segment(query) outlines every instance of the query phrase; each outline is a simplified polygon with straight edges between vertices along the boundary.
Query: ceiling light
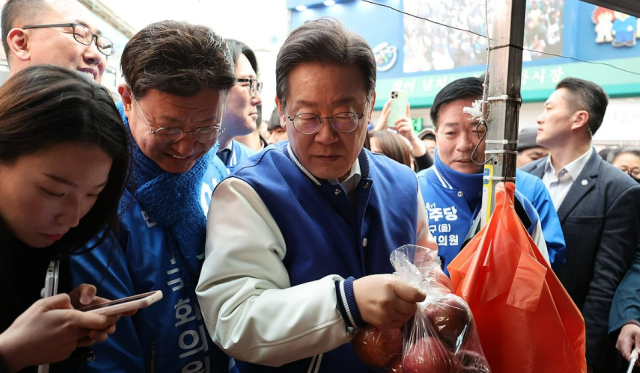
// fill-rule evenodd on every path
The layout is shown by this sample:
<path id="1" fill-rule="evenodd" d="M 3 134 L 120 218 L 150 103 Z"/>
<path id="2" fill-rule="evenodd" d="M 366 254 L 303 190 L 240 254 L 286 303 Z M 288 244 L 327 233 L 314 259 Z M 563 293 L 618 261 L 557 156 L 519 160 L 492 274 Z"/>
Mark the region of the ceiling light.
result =
<path id="1" fill-rule="evenodd" d="M 298 5 L 297 7 L 296 5 L 296 10 L 299 11 L 303 11 L 307 9 L 308 8 L 304 5 Z"/>
<path id="2" fill-rule="evenodd" d="M 333 0 L 326 0 L 328 1 L 324 1 L 324 5 L 327 6 L 331 6 L 335 4 L 335 1 Z"/>

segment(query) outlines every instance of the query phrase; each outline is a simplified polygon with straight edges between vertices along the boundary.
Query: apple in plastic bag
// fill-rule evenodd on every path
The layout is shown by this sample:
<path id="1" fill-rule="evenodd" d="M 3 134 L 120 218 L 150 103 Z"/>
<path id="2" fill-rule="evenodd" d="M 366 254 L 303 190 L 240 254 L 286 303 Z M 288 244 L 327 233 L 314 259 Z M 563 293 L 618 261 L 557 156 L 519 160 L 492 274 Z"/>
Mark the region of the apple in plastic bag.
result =
<path id="1" fill-rule="evenodd" d="M 470 329 L 472 318 L 470 311 L 462 299 L 452 294 L 447 294 L 437 299 L 435 302 L 427 304 L 424 310 L 424 314 L 430 321 L 434 328 L 437 337 L 444 341 L 450 347 L 456 349 L 460 348 L 465 342 L 470 333 Z"/>
<path id="2" fill-rule="evenodd" d="M 372 367 L 385 367 L 390 366 L 393 362 L 401 357 L 403 346 L 403 337 L 401 329 L 380 329 L 369 325 L 357 332 L 352 341 L 356 353 L 363 362 Z"/>
<path id="3" fill-rule="evenodd" d="M 491 373 L 488 363 L 485 358 L 482 354 L 475 351 L 467 350 L 461 350 L 456 353 L 456 357 L 458 364 L 458 373 Z"/>
<path id="4" fill-rule="evenodd" d="M 403 367 L 404 373 L 452 373 L 453 369 L 452 359 L 454 355 L 436 338 L 426 336 L 418 340 L 415 344 L 411 345 L 405 355 L 403 361 Z"/>
<path id="5" fill-rule="evenodd" d="M 404 371 L 402 363 L 402 358 L 400 357 L 395 361 L 390 364 L 386 370 L 386 373 L 404 373 Z"/>

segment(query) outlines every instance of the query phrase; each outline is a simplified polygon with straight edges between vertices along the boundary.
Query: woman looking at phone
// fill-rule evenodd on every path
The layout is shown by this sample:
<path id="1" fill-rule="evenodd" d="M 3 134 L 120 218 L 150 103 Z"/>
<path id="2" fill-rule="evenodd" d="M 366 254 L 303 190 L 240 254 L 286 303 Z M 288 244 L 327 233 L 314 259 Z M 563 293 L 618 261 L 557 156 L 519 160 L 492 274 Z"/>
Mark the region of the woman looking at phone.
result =
<path id="1" fill-rule="evenodd" d="M 95 287 L 84 284 L 70 292 L 40 299 L 49 265 L 52 259 L 60 258 L 60 293 L 71 288 L 65 259 L 91 241 L 90 248 L 98 245 L 109 232 L 118 212 L 118 202 L 123 191 L 129 163 L 126 132 L 120 116 L 107 90 L 77 72 L 50 65 L 40 65 L 28 68 L 16 74 L 0 87 L 0 294 L 2 298 L 0 315 L 0 372 L 36 371 L 35 365 L 57 362 L 65 359 L 77 348 L 104 341 L 114 330 L 118 316 L 106 316 L 74 310 L 98 300 Z"/>

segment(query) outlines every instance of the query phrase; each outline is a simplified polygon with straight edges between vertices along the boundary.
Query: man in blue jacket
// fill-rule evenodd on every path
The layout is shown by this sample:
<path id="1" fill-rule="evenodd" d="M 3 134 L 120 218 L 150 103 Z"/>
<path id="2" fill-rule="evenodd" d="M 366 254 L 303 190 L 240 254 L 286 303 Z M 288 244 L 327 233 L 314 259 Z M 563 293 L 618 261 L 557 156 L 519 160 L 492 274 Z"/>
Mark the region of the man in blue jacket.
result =
<path id="1" fill-rule="evenodd" d="M 134 161 L 130 181 L 121 204 L 120 235 L 111 238 L 90 253 L 74 258 L 72 265 L 75 281 L 92 283 L 97 287 L 99 296 L 114 299 L 160 289 L 164 295 L 162 300 L 131 317 L 121 319 L 110 343 L 94 346 L 95 360 L 90 366 L 92 371 L 107 372 L 229 372 L 230 359 L 212 343 L 205 328 L 195 293 L 195 288 L 202 264 L 208 205 L 213 189 L 226 174 L 226 170 L 215 154 L 225 98 L 236 80 L 224 41 L 207 27 L 172 21 L 163 21 L 146 26 L 128 42 L 122 54 L 121 63 L 125 83 L 117 87 L 123 101 L 117 105 L 131 134 L 130 144 Z"/>
<path id="2" fill-rule="evenodd" d="M 304 23 L 289 35 L 278 55 L 276 69 L 277 98 L 281 123 L 285 123 L 289 139 L 272 146 L 245 162 L 216 188 L 208 218 L 206 257 L 197 290 L 205 321 L 215 343 L 237 360 L 241 372 L 372 372 L 357 356 L 350 342 L 355 328 L 369 324 L 383 328 L 398 328 L 415 313 L 417 301 L 424 300 L 425 294 L 394 276 L 389 257 L 393 250 L 405 244 L 416 244 L 438 250 L 428 230 L 426 213 L 415 176 L 411 170 L 381 155 L 375 155 L 362 148 L 375 99 L 376 62 L 372 51 L 362 37 L 347 31 L 337 21 L 321 19 Z M 437 269 L 436 273 L 442 281 L 447 277 Z"/>
<path id="3" fill-rule="evenodd" d="M 480 138 L 484 129 L 477 127 L 477 122 L 468 114 L 463 112 L 463 107 L 471 107 L 474 101 L 481 99 L 483 94 L 483 83 L 481 79 L 471 77 L 456 80 L 447 85 L 437 94 L 431 109 L 430 116 L 436 130 L 436 141 L 437 145 L 433 167 L 418 173 L 419 183 L 428 212 L 431 232 L 436 238 L 444 268 L 452 261 L 461 249 L 466 239 L 472 237 L 477 230 L 473 223 L 479 216 L 482 202 L 483 168 L 485 143 Z M 554 269 L 564 263 L 565 249 L 565 242 L 552 201 L 542 182 L 537 178 L 524 172 L 516 170 L 516 196 L 523 207 L 530 222 L 527 227 L 534 240 L 539 245 L 542 252 L 548 251 L 549 260 Z M 541 231 L 535 227 L 539 221 Z"/>

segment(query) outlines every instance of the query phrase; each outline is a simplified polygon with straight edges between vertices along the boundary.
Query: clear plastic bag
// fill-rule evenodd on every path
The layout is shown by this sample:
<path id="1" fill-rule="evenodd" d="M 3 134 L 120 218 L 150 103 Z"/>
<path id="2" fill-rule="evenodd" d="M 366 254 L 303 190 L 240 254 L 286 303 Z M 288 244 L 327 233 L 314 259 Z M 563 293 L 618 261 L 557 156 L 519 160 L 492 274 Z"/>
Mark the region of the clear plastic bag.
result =
<path id="1" fill-rule="evenodd" d="M 352 342 L 358 355 L 365 363 L 378 372 L 389 373 L 489 373 L 490 369 L 483 353 L 470 309 L 463 299 L 453 294 L 443 285 L 435 279 L 441 274 L 439 259 L 434 251 L 423 247 L 412 245 L 405 245 L 393 251 L 390 259 L 397 275 L 404 281 L 424 291 L 427 295 L 425 301 L 419 303 L 414 317 L 405 324 L 402 329 L 391 329 L 383 330 L 370 326 L 360 329 L 356 334 Z"/>

